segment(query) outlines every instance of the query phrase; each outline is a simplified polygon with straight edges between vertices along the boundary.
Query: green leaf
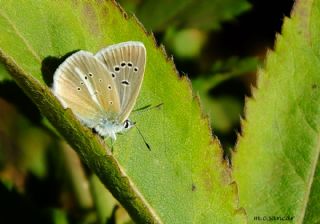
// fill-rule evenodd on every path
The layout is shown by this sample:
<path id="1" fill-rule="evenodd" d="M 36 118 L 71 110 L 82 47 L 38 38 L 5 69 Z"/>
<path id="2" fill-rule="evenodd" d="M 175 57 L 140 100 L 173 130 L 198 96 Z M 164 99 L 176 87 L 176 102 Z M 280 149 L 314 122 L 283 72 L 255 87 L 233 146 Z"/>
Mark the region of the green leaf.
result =
<path id="1" fill-rule="evenodd" d="M 209 30 L 215 30 L 220 29 L 221 23 L 232 20 L 235 17 L 249 10 L 251 6 L 249 2 L 245 0 L 214 0 L 216 1 L 208 0 L 193 0 L 183 11 L 178 13 L 177 18 L 185 18 L 181 23 L 186 24 L 191 27 L 196 27 L 200 29 Z"/>
<path id="2" fill-rule="evenodd" d="M 183 25 L 187 27 L 197 28 L 206 30 L 219 29 L 222 22 L 231 20 L 236 16 L 250 9 L 251 5 L 245 0 L 214 0 L 216 1 L 208 0 L 178 0 L 172 1 L 168 0 L 159 2 L 155 5 L 154 1 L 150 0 L 145 0 L 136 10 L 138 18 L 142 20 L 147 29 L 150 29 L 156 31 L 163 31 L 168 25 Z"/>
<path id="3" fill-rule="evenodd" d="M 258 58 L 250 57 L 240 59 L 236 57 L 231 57 L 225 61 L 219 60 L 214 63 L 212 67 L 212 75 L 203 75 L 196 78 L 192 80 L 193 86 L 196 90 L 206 93 L 210 90 L 216 88 L 220 84 L 233 78 L 246 75 L 249 73 L 256 71 L 257 67 L 259 64 Z"/>
<path id="4" fill-rule="evenodd" d="M 127 19 L 112 1 L 108 1 L 96 3 L 92 1 L 38 1 L 34 0 L 22 1 L 17 4 L 11 1 L 0 0 L 0 25 L 2 32 L 0 38 L 0 59 L 5 63 L 13 78 L 53 125 L 78 153 L 81 158 L 97 175 L 121 204 L 126 208 L 134 220 L 139 223 L 244 223 L 246 219 L 243 211 L 237 205 L 235 185 L 230 178 L 229 171 L 222 157 L 222 151 L 217 141 L 212 139 L 207 120 L 203 118 L 198 102 L 193 97 L 189 82 L 186 78 L 178 78 L 173 64 L 165 55 L 163 49 L 156 47 L 153 37 L 148 36 L 135 18 Z M 96 52 L 107 45 L 130 40 L 138 40 L 144 42 L 148 55 L 144 82 L 136 108 L 163 103 L 161 108 L 142 113 L 133 113 L 131 117 L 135 121 L 151 147 L 151 152 L 146 148 L 136 128 L 120 136 L 115 143 L 113 154 L 106 147 L 106 143 L 89 129 L 83 126 L 75 118 L 70 110 L 64 110 L 45 83 L 41 71 L 48 73 L 48 67 L 43 68 L 43 63 L 54 57 L 59 57 L 78 49 L 82 49 Z"/>
<path id="5" fill-rule="evenodd" d="M 176 30 L 173 28 L 169 28 L 171 29 L 167 29 L 164 40 L 167 47 L 169 47 L 178 58 L 191 59 L 196 57 L 200 57 L 201 51 L 208 38 L 207 33 L 197 29 L 186 29 Z"/>
<path id="6" fill-rule="evenodd" d="M 177 14 L 189 5 L 192 1 L 193 0 L 177 0 L 171 1 L 169 0 L 158 2 L 156 6 L 155 5 L 154 1 L 150 0 L 144 0 L 140 6 L 136 9 L 136 14 L 138 18 L 142 21 L 144 25 L 148 30 L 159 31 L 163 31 L 168 25 L 170 20 L 177 21 L 173 18 L 175 18 Z"/>
<path id="7" fill-rule="evenodd" d="M 200 94 L 202 104 L 203 102 L 204 109 L 208 114 L 210 116 L 212 128 L 214 133 L 221 134 L 227 134 L 231 132 L 239 121 L 243 107 L 242 103 L 237 99 L 235 97 L 229 96 L 214 97 L 202 96 Z"/>
<path id="8" fill-rule="evenodd" d="M 4 64 L 2 63 L 0 63 L 0 82 L 1 82 L 5 80 L 11 80 L 11 76 L 10 75 L 6 69 Z"/>
<path id="9" fill-rule="evenodd" d="M 63 211 L 58 209 L 51 209 L 50 211 L 51 219 L 52 223 L 57 224 L 67 224 L 69 223 L 68 220 L 67 214 Z"/>
<path id="10" fill-rule="evenodd" d="M 235 127 L 235 124 L 239 123 L 239 119 L 243 106 L 241 102 L 234 97 L 225 95 L 226 96 L 213 96 L 210 94 L 210 90 L 214 89 L 220 84 L 228 80 L 241 76 L 248 75 L 248 73 L 254 72 L 257 68 L 258 63 L 259 61 L 255 58 L 249 57 L 240 59 L 236 57 L 232 57 L 224 61 L 216 61 L 212 67 L 213 73 L 215 74 L 209 75 L 203 75 L 196 78 L 192 80 L 193 87 L 199 95 L 203 106 L 210 118 L 212 127 L 215 133 L 224 133 L 222 134 L 230 133 L 231 129 Z"/>
<path id="11" fill-rule="evenodd" d="M 254 220 L 254 216 L 274 216 L 285 217 L 290 216 L 294 217 L 292 223 L 319 223 L 320 217 L 319 209 L 320 175 L 319 157 L 320 151 L 320 53 L 320 0 L 307 0 L 305 1 L 297 1 L 290 19 L 285 19 L 282 31 L 282 35 L 277 37 L 275 51 L 268 54 L 265 69 L 259 72 L 258 86 L 253 95 L 253 99 L 248 99 L 246 107 L 246 119 L 243 123 L 243 132 L 236 147 L 237 151 L 234 156 L 234 175 L 239 187 L 240 203 L 247 210 L 249 223 L 262 223 Z"/>
<path id="12" fill-rule="evenodd" d="M 106 223 L 106 220 L 113 218 L 112 216 L 114 210 L 118 203 L 117 202 L 112 196 L 110 193 L 101 182 L 97 177 L 96 175 L 92 174 L 90 177 L 90 188 L 95 207 L 99 223 Z"/>

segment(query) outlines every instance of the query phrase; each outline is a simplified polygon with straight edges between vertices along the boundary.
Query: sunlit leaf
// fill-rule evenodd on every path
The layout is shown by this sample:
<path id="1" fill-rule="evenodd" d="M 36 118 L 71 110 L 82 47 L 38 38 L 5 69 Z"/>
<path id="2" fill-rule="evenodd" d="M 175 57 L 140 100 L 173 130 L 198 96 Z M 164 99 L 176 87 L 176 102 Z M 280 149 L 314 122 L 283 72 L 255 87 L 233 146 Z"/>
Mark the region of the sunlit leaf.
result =
<path id="1" fill-rule="evenodd" d="M 97 2 L 91 1 L 40 1 L 30 0 L 17 3 L 2 0 L 0 12 L 0 25 L 2 32 L 0 38 L 0 57 L 18 84 L 33 101 L 53 125 L 78 153 L 83 161 L 92 169 L 118 200 L 128 211 L 134 220 L 139 223 L 245 223 L 245 216 L 243 210 L 239 209 L 236 202 L 236 190 L 222 157 L 222 151 L 217 141 L 212 139 L 208 122 L 203 116 L 197 101 L 193 100 L 193 96 L 187 79 L 178 77 L 172 62 L 166 58 L 162 49 L 156 47 L 153 38 L 147 35 L 139 23 L 133 18 L 127 19 L 112 1 Z M 136 128 L 118 137 L 112 154 L 101 138 L 80 124 L 69 110 L 64 110 L 45 83 L 50 83 L 48 75 L 52 74 L 56 59 L 78 49 L 82 49 L 96 52 L 104 46 L 129 40 L 139 40 L 145 44 L 148 55 L 144 82 L 136 108 L 163 103 L 162 107 L 142 113 L 133 113 L 131 118 L 135 121 L 151 147 L 151 152 L 147 149 Z"/>
<path id="2" fill-rule="evenodd" d="M 242 136 L 239 140 L 234 157 L 234 175 L 239 186 L 240 202 L 245 208 L 248 215 L 249 223 L 261 223 L 257 217 L 263 218 L 272 216 L 284 218 L 293 217 L 292 223 L 319 223 L 320 217 L 319 209 L 320 205 L 319 197 L 320 187 L 319 162 L 320 148 L 319 144 L 320 124 L 320 13 L 320 1 L 316 0 L 296 1 L 295 8 L 290 18 L 285 18 L 282 30 L 282 34 L 277 37 L 275 51 L 268 54 L 265 68 L 259 72 L 259 78 L 257 88 L 254 92 L 253 99 L 247 100 L 245 120 L 243 124 Z"/>

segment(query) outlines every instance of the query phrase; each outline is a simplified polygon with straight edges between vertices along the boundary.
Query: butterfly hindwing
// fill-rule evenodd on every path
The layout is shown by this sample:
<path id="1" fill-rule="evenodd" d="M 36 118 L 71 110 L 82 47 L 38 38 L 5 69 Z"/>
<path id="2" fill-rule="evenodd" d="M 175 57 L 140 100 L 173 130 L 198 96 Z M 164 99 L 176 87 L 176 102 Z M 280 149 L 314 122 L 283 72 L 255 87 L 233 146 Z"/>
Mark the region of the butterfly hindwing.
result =
<path id="1" fill-rule="evenodd" d="M 104 64 L 99 61 L 94 55 L 89 52 L 84 51 L 80 51 L 73 54 L 62 63 L 54 74 L 54 82 L 53 91 L 62 104 L 66 108 L 70 108 L 83 123 L 90 127 L 94 127 L 99 123 L 100 119 L 105 117 L 111 120 L 116 118 L 120 111 L 120 105 L 119 96 L 115 86 L 116 85 L 110 73 Z"/>
<path id="2" fill-rule="evenodd" d="M 120 107 L 120 111 L 116 119 L 121 123 L 127 119 L 132 110 L 134 106 L 140 90 L 144 74 L 146 59 L 146 50 L 144 46 L 141 42 L 130 41 L 122 43 L 113 45 L 103 49 L 96 54 L 96 56 L 100 61 L 104 63 L 110 72 L 111 76 L 114 80 L 119 95 Z"/>

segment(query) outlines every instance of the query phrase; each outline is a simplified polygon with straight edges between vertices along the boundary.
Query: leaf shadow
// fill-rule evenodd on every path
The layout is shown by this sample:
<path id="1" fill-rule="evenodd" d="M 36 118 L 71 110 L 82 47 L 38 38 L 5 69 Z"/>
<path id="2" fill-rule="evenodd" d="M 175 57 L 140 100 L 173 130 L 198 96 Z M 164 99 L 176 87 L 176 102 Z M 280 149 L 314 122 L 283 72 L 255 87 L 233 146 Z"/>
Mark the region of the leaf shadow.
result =
<path id="1" fill-rule="evenodd" d="M 79 50 L 74 50 L 67 53 L 61 57 L 49 56 L 48 56 L 45 58 L 43 60 L 41 64 L 41 71 L 44 82 L 48 85 L 46 86 L 52 87 L 53 81 L 53 77 L 55 72 L 60 65 L 61 64 L 70 56 L 80 50 L 78 49 Z"/>

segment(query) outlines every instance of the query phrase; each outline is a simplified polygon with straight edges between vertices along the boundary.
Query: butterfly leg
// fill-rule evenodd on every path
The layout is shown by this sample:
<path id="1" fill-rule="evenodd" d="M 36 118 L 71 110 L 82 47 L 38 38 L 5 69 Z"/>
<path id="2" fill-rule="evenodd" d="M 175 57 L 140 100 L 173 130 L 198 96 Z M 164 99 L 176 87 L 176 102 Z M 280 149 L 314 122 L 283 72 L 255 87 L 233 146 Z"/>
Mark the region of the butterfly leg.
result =
<path id="1" fill-rule="evenodd" d="M 115 142 L 113 138 L 111 138 L 111 153 L 113 153 L 114 146 L 114 142 Z"/>

